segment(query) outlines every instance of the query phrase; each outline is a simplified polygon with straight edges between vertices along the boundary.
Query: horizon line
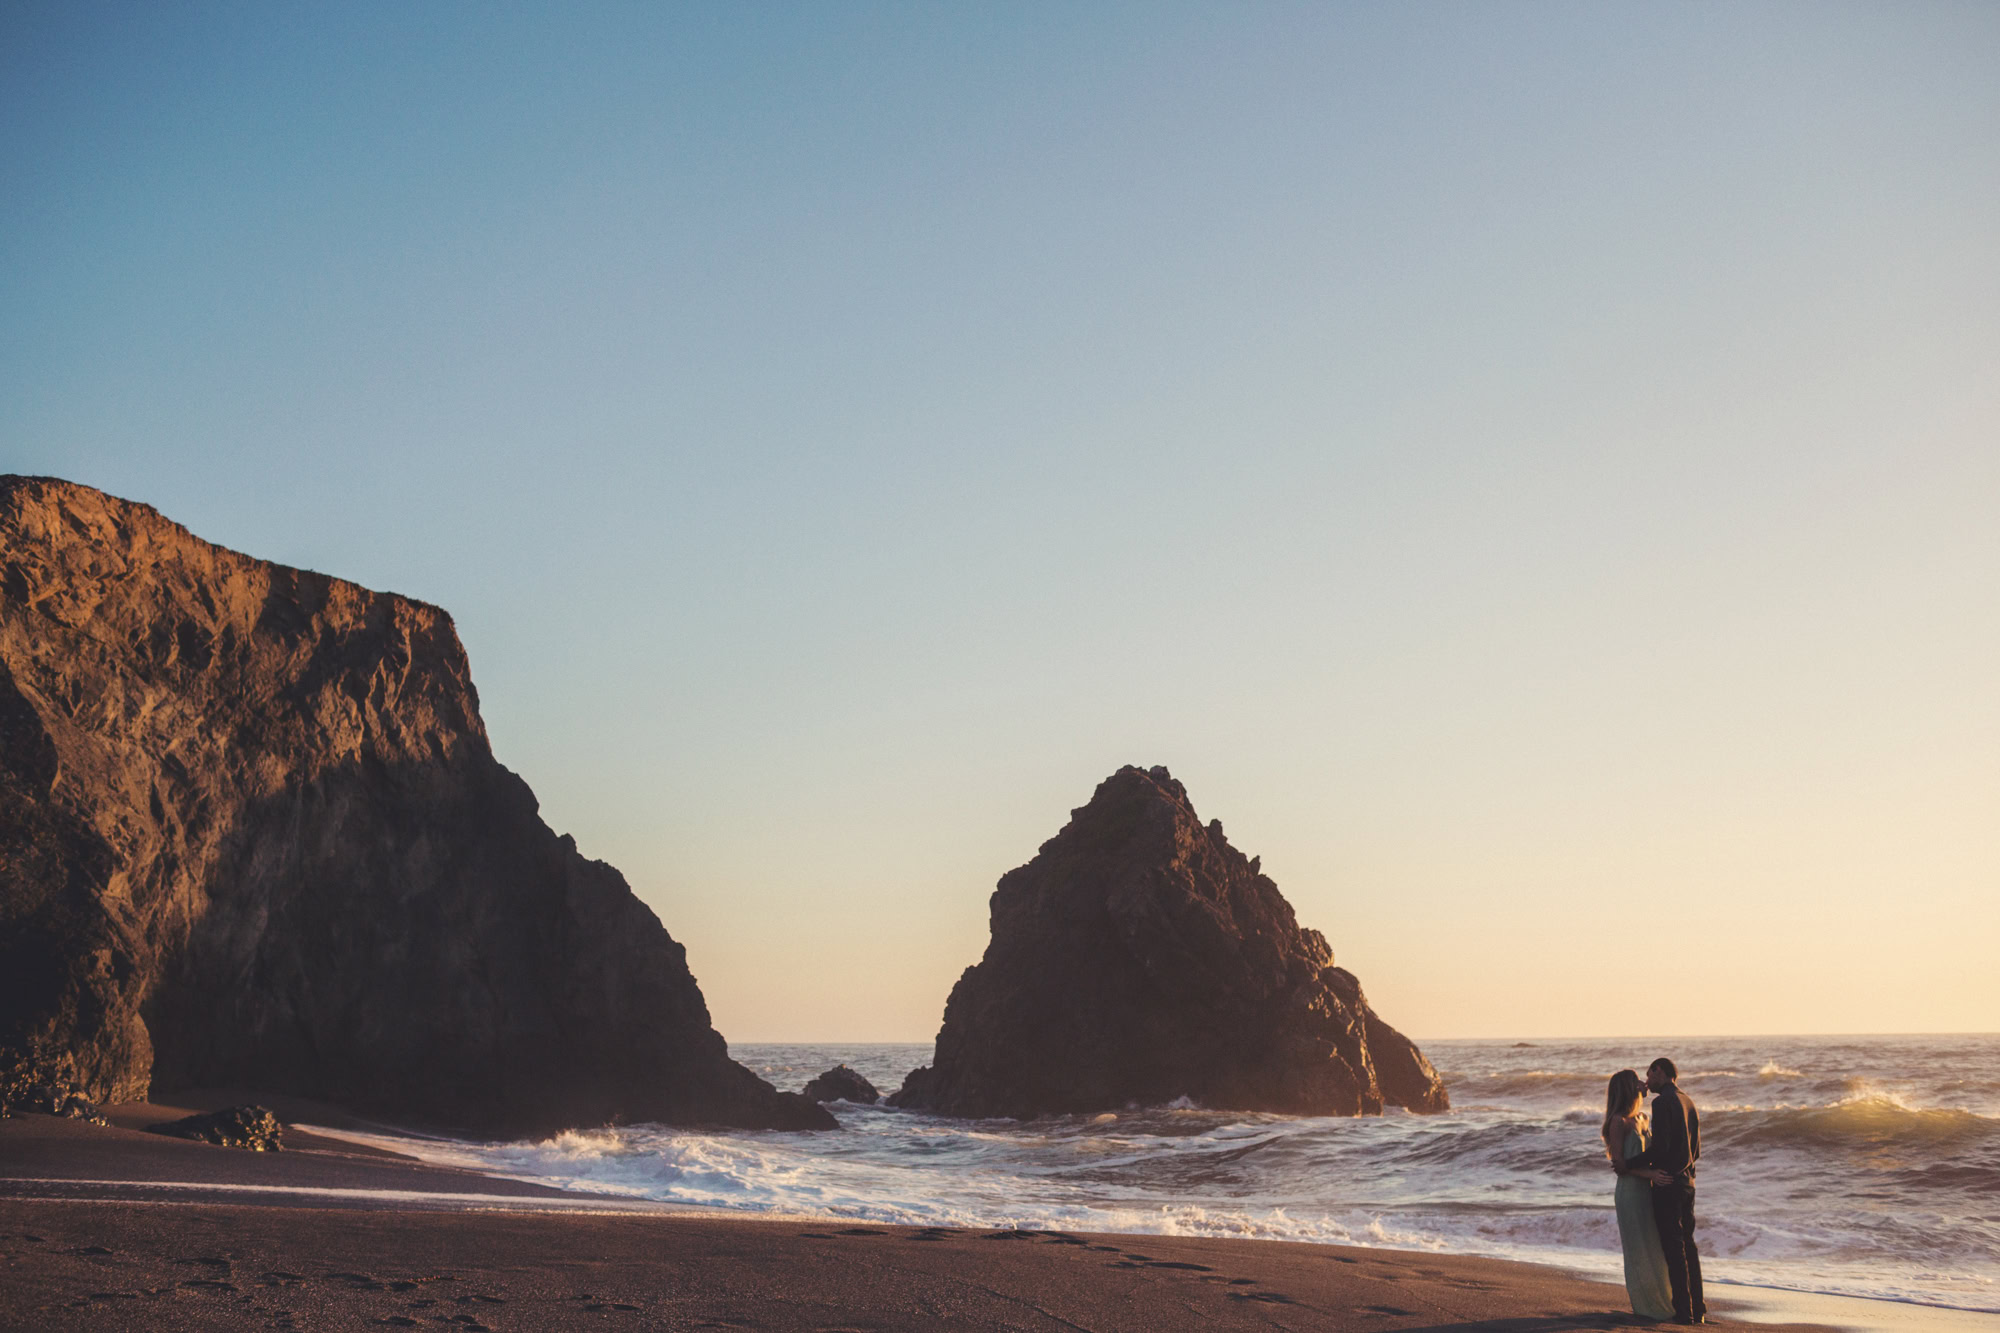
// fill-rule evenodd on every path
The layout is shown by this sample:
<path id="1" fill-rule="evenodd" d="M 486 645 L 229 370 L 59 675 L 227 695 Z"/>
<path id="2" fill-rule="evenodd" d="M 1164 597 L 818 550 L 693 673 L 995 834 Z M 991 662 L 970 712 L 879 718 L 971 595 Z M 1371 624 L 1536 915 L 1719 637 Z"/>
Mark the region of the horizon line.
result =
<path id="1" fill-rule="evenodd" d="M 1954 1037 L 1969 1036 L 2000 1037 L 2000 1030 L 1967 1029 L 1963 1030 L 1942 1029 L 1925 1031 L 1874 1031 L 1698 1033 L 1590 1034 L 1507 1034 L 1496 1036 L 1410 1036 L 1416 1042 L 1537 1040 L 1552 1041 L 1694 1041 L 1698 1040 L 1857 1037 Z M 865 1046 L 897 1046 L 935 1044 L 936 1038 L 910 1040 L 876 1039 L 816 1039 L 724 1038 L 730 1045 Z"/>

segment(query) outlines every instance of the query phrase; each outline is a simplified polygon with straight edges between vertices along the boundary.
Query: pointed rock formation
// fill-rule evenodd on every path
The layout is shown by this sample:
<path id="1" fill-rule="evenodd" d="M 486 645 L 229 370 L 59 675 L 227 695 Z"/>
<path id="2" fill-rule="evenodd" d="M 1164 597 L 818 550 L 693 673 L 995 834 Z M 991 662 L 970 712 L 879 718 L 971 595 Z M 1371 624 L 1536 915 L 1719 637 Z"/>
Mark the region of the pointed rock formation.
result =
<path id="1" fill-rule="evenodd" d="M 464 651 L 441 609 L 311 572 L 265 563 L 204 542 L 149 508 L 60 480 L 0 476 L 0 1046 L 20 1060 L 73 1067 L 78 1086 L 98 1101 L 138 1100 L 150 1089 L 231 1086 L 310 1097 L 373 1113 L 488 1133 L 536 1132 L 622 1120 L 832 1129 L 833 1117 L 806 1098 L 778 1091 L 729 1059 L 681 948 L 611 866 L 587 859 L 540 820 L 534 794 L 491 755 Z"/>
<path id="2" fill-rule="evenodd" d="M 1181 784 L 1163 768 L 1125 767 L 1106 780 L 1032 862 L 1003 876 L 991 900 L 991 940 L 983 960 L 963 974 L 948 999 L 933 1065 L 912 1072 L 890 1103 L 953 1115 L 1026 1117 L 1164 1103 L 1185 1096 L 1209 1108 L 1324 1115 L 1377 1113 L 1388 1103 L 1427 1113 L 1449 1108 L 1445 1088 L 1419 1049 L 1370 1010 L 1354 975 L 1336 966 L 1321 934 L 1301 927 L 1274 883 L 1226 841 L 1219 821 L 1202 826 Z"/>

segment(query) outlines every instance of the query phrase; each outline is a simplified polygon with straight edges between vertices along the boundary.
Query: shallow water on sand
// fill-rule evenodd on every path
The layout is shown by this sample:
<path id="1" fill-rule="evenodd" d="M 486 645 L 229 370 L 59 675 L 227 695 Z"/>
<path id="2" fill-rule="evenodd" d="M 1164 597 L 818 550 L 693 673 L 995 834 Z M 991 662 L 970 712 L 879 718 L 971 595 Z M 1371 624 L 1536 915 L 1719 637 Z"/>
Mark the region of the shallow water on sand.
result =
<path id="1" fill-rule="evenodd" d="M 1809 1037 L 1423 1042 L 1450 1089 L 1454 1111 L 1435 1117 L 1318 1118 L 1215 1112 L 1184 1103 L 1103 1116 L 964 1122 L 876 1107 L 832 1106 L 847 1133 L 695 1133 L 648 1125 L 566 1134 L 536 1144 L 394 1141 L 419 1156 L 547 1184 L 692 1204 L 898 1222 L 1257 1237 L 1494 1255 L 1613 1274 L 1620 1264 L 1610 1175 L 1596 1137 L 1608 1074 L 1670 1053 L 1703 1117 L 1698 1234 L 1709 1280 L 2000 1310 L 2000 1035 L 1927 1037 Z M 931 1054 L 928 1045 L 733 1045 L 731 1054 L 781 1088 L 795 1089 L 832 1064 L 845 1061 L 886 1091 Z"/>

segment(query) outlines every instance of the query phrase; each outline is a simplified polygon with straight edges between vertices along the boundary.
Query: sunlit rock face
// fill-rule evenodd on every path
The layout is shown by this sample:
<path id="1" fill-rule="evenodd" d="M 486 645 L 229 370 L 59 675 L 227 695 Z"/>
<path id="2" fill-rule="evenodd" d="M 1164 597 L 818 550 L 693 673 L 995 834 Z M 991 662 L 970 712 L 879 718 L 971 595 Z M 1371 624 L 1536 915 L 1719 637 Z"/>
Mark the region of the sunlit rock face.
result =
<path id="1" fill-rule="evenodd" d="M 804 1097 L 779 1092 L 729 1059 L 679 945 L 612 867 L 586 858 L 542 822 L 531 790 L 491 755 L 464 651 L 442 609 L 326 576 L 267 563 L 203 542 L 150 508 L 57 480 L 0 476 L 0 1048 L 73 1058 L 78 1084 L 98 1100 L 133 1100 L 152 1088 L 240 1087 L 312 1097 L 372 1112 L 494 1134 L 639 1120 L 763 1127 L 833 1127 L 832 1117 Z"/>
<path id="2" fill-rule="evenodd" d="M 983 959 L 960 977 L 947 1002 L 933 1065 L 911 1072 L 892 1103 L 959 1116 L 1012 1116 L 1103 1111 L 1188 1098 L 1210 1108 L 1325 1115 L 1377 1113 L 1387 1104 L 1424 1112 L 1448 1109 L 1446 1090 L 1418 1048 L 1371 1011 L 1354 976 L 1335 965 L 1323 936 L 1300 925 L 1274 883 L 1226 840 L 1219 822 L 1202 825 L 1182 786 L 1163 768 L 1125 767 L 1110 777 L 1030 863 L 1003 876 L 991 900 L 991 940 Z"/>

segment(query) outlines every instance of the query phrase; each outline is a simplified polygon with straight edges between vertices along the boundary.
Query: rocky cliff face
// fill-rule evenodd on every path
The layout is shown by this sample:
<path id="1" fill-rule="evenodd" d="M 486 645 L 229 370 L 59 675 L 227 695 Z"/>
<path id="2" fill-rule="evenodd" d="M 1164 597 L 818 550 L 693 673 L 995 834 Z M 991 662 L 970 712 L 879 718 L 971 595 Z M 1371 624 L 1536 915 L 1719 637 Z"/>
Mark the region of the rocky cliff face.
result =
<path id="1" fill-rule="evenodd" d="M 1336 966 L 1321 934 L 1301 927 L 1274 883 L 1225 839 L 1220 822 L 1202 826 L 1181 784 L 1164 770 L 1127 767 L 1110 777 L 1032 861 L 1002 877 L 991 901 L 991 941 L 983 959 L 963 974 L 948 999 L 934 1065 L 912 1072 L 891 1103 L 955 1115 L 1025 1117 L 1163 1103 L 1185 1095 L 1212 1108 L 1311 1114 L 1375 1114 L 1387 1103 L 1427 1112 L 1448 1109 L 1446 1090 L 1418 1048 L 1371 1011 L 1354 976 Z"/>
<path id="2" fill-rule="evenodd" d="M 587 859 L 540 821 L 533 793 L 491 755 L 464 653 L 443 610 L 318 574 L 269 564 L 205 543 L 148 507 L 52 479 L 0 477 L 0 1047 L 73 1058 L 79 1084 L 100 1101 L 142 1098 L 150 1087 L 247 1086 L 483 1132 L 528 1132 L 617 1120 L 831 1129 L 833 1118 L 803 1097 L 779 1092 L 729 1059 L 679 946 L 611 866 Z"/>

